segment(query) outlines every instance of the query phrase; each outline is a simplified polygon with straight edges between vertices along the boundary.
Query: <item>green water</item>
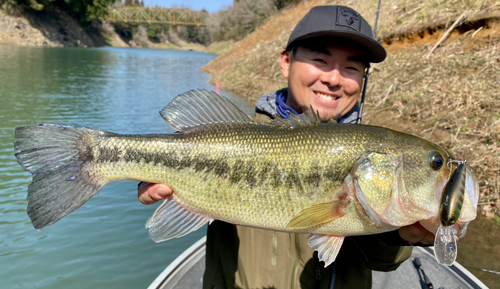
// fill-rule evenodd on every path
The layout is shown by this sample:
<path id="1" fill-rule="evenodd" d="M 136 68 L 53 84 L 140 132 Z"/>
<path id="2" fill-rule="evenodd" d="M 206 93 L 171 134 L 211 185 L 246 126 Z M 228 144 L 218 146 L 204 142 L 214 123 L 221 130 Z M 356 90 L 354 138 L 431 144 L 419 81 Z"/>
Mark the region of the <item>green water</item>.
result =
<path id="1" fill-rule="evenodd" d="M 500 288 L 500 275 L 495 274 L 468 267 L 469 266 L 492 270 L 500 272 L 500 226 L 491 220 L 488 220 L 480 215 L 477 219 L 470 223 L 466 236 L 458 246 L 458 254 L 457 261 L 468 269 L 473 274 L 477 277 L 487 286 L 492 289 L 496 288 Z"/>
<path id="2" fill-rule="evenodd" d="M 110 184 L 81 208 L 50 227 L 38 233 L 32 226 L 26 214 L 26 189 L 31 180 L 30 174 L 20 168 L 13 154 L 14 127 L 39 123 L 50 123 L 85 126 L 121 133 L 171 133 L 175 132 L 162 120 L 158 112 L 178 94 L 194 88 L 216 89 L 208 83 L 209 76 L 198 69 L 213 59 L 215 55 L 193 52 L 165 50 L 108 48 L 104 49 L 38 48 L 0 46 L 0 269 L 0 288 L 145 288 L 175 257 L 206 233 L 204 228 L 183 238 L 157 244 L 150 240 L 143 225 L 158 205 L 144 206 L 137 199 L 137 182 L 123 181 Z M 223 95 L 228 96 L 248 113 L 253 112 L 253 105 L 222 90 Z"/>

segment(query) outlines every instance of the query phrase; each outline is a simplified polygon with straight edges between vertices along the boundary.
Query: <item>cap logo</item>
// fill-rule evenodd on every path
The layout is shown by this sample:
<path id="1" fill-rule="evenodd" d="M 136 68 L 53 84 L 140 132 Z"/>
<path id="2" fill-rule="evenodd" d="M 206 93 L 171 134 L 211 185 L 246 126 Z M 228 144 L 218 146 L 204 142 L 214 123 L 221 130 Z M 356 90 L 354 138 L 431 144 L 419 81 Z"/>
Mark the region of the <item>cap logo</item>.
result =
<path id="1" fill-rule="evenodd" d="M 359 14 L 353 10 L 339 7 L 338 9 L 338 13 L 336 21 L 336 25 L 341 26 L 348 27 L 358 32 L 360 32 L 361 28 L 361 18 Z"/>

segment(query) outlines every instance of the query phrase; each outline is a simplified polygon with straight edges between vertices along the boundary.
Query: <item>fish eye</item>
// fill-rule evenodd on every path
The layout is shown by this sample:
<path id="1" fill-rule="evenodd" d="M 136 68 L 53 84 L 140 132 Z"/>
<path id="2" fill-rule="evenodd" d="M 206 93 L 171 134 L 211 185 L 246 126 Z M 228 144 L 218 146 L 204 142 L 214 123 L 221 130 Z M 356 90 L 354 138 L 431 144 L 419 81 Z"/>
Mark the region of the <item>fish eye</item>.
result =
<path id="1" fill-rule="evenodd" d="M 430 161 L 430 163 L 431 167 L 435 170 L 440 170 L 444 163 L 443 156 L 437 152 L 434 152 L 431 156 Z"/>

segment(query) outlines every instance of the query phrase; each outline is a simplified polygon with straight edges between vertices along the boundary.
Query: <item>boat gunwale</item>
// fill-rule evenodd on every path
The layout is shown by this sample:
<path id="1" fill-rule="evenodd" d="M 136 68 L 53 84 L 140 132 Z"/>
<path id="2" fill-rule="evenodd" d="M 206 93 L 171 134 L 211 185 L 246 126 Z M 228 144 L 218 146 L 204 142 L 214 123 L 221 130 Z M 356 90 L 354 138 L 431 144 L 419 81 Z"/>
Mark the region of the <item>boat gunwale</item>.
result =
<path id="1" fill-rule="evenodd" d="M 202 257 L 205 256 L 205 252 L 206 236 L 204 236 L 196 242 L 183 252 L 158 275 L 155 279 L 148 287 L 148 289 L 158 289 L 162 288 L 165 283 L 177 273 L 179 269 L 196 257 L 200 254 L 200 250 L 202 250 Z M 199 258 L 195 261 L 198 262 Z"/>
<path id="2" fill-rule="evenodd" d="M 148 287 L 148 289 L 160 289 L 176 275 L 179 271 L 182 268 L 187 264 L 192 263 L 189 269 L 191 269 L 205 254 L 206 236 L 201 238 L 182 253 L 160 273 Z M 456 262 L 450 267 L 443 265 L 443 269 L 447 271 L 470 288 L 475 289 L 489 289 L 485 284 L 464 267 L 457 262 Z M 415 248 L 434 259 L 433 247 L 415 247 Z"/>

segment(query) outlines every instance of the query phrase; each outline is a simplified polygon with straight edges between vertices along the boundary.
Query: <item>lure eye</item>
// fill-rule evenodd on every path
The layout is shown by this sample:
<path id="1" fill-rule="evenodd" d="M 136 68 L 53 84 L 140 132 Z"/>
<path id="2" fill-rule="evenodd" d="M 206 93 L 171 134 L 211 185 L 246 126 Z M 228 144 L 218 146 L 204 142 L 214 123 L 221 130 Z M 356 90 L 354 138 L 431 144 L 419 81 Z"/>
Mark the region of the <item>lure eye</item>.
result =
<path id="1" fill-rule="evenodd" d="M 430 166 L 435 170 L 439 170 L 443 166 L 444 162 L 442 155 L 436 152 L 431 156 L 430 162 Z"/>

